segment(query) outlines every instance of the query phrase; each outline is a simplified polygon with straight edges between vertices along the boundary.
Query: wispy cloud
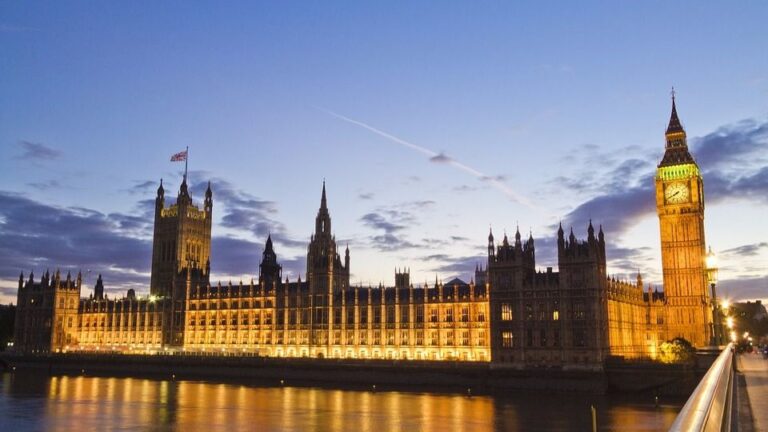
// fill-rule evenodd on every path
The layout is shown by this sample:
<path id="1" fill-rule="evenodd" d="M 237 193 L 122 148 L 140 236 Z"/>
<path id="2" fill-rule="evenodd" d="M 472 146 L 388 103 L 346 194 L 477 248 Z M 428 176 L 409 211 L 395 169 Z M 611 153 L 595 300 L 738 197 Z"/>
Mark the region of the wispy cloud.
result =
<path id="1" fill-rule="evenodd" d="M 754 201 L 768 203 L 768 161 L 765 155 L 768 154 L 768 121 L 749 120 L 719 128 L 716 132 L 691 140 L 691 151 L 702 170 L 705 183 L 706 199 L 710 203 L 731 199 L 747 198 Z M 654 189 L 654 174 L 656 155 L 648 154 L 645 158 L 631 157 L 625 160 L 616 160 L 601 163 L 598 170 L 593 169 L 591 175 L 563 177 L 556 180 L 562 185 L 577 193 L 590 192 L 592 196 L 575 207 L 565 218 L 564 223 L 576 226 L 584 225 L 591 219 L 598 221 L 615 235 L 621 235 L 643 218 L 655 212 Z M 597 149 L 593 148 L 589 152 L 597 155 Z"/>
<path id="2" fill-rule="evenodd" d="M 38 190 L 43 191 L 54 189 L 61 187 L 61 184 L 56 180 L 49 180 L 45 181 L 27 183 L 27 185 Z"/>
<path id="3" fill-rule="evenodd" d="M 43 144 L 23 140 L 18 142 L 18 145 L 21 149 L 23 153 L 16 157 L 23 160 L 53 160 L 57 159 L 61 156 L 61 152 Z"/>
<path id="4" fill-rule="evenodd" d="M 307 242 L 303 240 L 297 240 L 292 237 L 284 224 L 277 219 L 278 209 L 277 203 L 273 201 L 259 198 L 239 189 L 229 181 L 220 178 L 212 177 L 211 182 L 213 194 L 214 206 L 224 210 L 221 222 L 222 227 L 248 232 L 260 239 L 264 239 L 271 234 L 274 242 L 289 247 L 305 247 Z M 194 183 L 190 188 L 190 192 L 197 196 L 203 196 L 208 186 L 208 181 L 204 180 Z M 208 174 L 195 172 L 195 178 L 204 178 Z"/>
<path id="5" fill-rule="evenodd" d="M 464 172 L 473 176 L 482 181 L 486 182 L 512 200 L 538 212 L 543 211 L 539 207 L 533 204 L 529 199 L 512 188 L 497 176 L 490 176 L 476 169 L 448 156 L 441 152 L 439 153 L 425 147 L 410 142 L 383 131 L 365 123 L 342 115 L 326 109 L 318 108 L 322 111 L 332 116 L 348 123 L 356 125 L 387 139 L 419 153 L 425 156 L 432 162 L 450 165 Z"/>

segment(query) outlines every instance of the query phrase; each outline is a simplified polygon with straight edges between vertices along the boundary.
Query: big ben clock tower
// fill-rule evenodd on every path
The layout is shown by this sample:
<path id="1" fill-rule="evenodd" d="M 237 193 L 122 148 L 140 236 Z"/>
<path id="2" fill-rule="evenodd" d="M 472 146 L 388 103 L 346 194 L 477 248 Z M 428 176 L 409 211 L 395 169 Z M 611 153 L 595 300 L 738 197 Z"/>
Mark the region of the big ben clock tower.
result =
<path id="1" fill-rule="evenodd" d="M 655 182 L 657 211 L 659 216 L 664 290 L 667 306 L 667 338 L 683 337 L 698 347 L 709 344 L 711 313 L 709 306 L 710 298 L 708 291 L 705 272 L 704 197 L 702 176 L 694 159 L 688 150 L 686 136 L 677 114 L 673 91 L 671 116 L 666 133 L 666 143 L 664 156 L 658 166 Z"/>

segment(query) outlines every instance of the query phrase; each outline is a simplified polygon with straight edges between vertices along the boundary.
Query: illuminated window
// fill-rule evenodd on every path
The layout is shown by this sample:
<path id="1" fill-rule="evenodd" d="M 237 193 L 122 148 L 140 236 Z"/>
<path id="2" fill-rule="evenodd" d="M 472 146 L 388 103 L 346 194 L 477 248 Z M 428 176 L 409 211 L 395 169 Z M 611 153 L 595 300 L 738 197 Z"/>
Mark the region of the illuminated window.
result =
<path id="1" fill-rule="evenodd" d="M 430 309 L 430 322 L 436 323 L 437 321 L 438 323 L 438 312 L 437 308 L 434 308 Z"/>
<path id="2" fill-rule="evenodd" d="M 511 331 L 505 331 L 503 332 L 502 333 L 502 347 L 505 348 L 512 348 L 514 345 L 514 341 L 513 332 Z"/>
<path id="3" fill-rule="evenodd" d="M 468 331 L 464 331 L 462 332 L 461 341 L 461 345 L 464 346 L 469 346 L 469 340 L 470 340 Z"/>
<path id="4" fill-rule="evenodd" d="M 485 320 L 485 311 L 483 307 L 482 306 L 478 308 L 477 315 L 477 321 L 480 322 L 484 322 Z"/>
<path id="5" fill-rule="evenodd" d="M 510 303 L 502 303 L 501 308 L 501 317 L 502 321 L 510 321 L 514 318 L 513 317 L 512 307 Z"/>
<path id="6" fill-rule="evenodd" d="M 461 312 L 461 322 L 468 322 L 469 320 L 469 308 L 467 307 L 462 307 Z"/>
<path id="7" fill-rule="evenodd" d="M 445 320 L 447 322 L 453 322 L 453 311 L 452 307 L 450 307 L 446 309 L 446 313 Z"/>
<path id="8" fill-rule="evenodd" d="M 554 310 L 552 315 L 552 319 L 555 321 L 558 321 L 559 319 L 559 312 L 558 310 Z"/>

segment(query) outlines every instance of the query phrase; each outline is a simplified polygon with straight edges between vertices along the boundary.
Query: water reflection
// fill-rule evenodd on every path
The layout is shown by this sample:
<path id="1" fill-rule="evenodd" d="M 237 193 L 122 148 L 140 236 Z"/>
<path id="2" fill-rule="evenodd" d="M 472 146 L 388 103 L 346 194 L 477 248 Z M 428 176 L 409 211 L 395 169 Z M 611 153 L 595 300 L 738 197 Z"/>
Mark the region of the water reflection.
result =
<path id="1" fill-rule="evenodd" d="M 475 396 L 470 398 L 461 395 L 396 392 L 379 392 L 291 387 L 261 387 L 189 381 L 164 381 L 135 378 L 107 378 L 80 376 L 62 376 L 52 377 L 22 374 L 3 374 L 0 380 L 0 430 L 49 430 L 54 431 L 122 429 L 145 430 L 204 430 L 208 431 L 267 430 L 339 430 L 369 432 L 391 430 L 441 431 L 462 429 L 476 431 L 505 430 L 590 430 L 589 404 L 597 405 L 600 430 L 667 430 L 682 402 L 655 408 L 652 401 L 620 400 L 584 395 L 515 394 L 506 397 Z"/>

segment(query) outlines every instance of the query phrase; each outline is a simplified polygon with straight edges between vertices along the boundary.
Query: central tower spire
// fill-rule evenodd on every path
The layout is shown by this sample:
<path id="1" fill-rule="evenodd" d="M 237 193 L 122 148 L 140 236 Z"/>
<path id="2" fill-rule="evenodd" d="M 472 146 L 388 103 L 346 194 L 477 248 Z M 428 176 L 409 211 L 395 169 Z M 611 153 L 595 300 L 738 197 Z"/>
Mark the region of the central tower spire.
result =
<path id="1" fill-rule="evenodd" d="M 324 209 L 327 211 L 326 189 L 325 184 L 325 178 L 323 181 L 322 192 L 321 201 L 321 205 L 320 209 L 322 210 Z"/>
<path id="2" fill-rule="evenodd" d="M 316 218 L 316 222 L 315 237 L 322 237 L 331 235 L 331 221 L 327 205 L 326 192 L 325 181 L 324 179 L 323 183 L 321 199 L 321 204 Z"/>

